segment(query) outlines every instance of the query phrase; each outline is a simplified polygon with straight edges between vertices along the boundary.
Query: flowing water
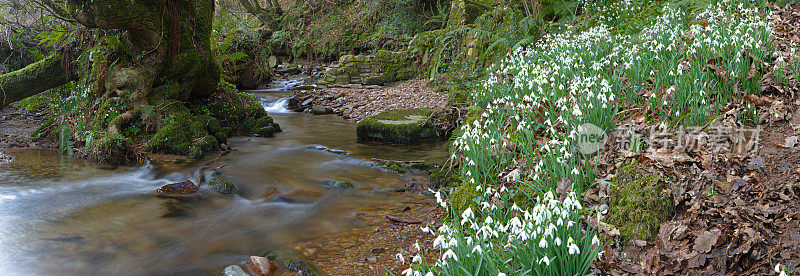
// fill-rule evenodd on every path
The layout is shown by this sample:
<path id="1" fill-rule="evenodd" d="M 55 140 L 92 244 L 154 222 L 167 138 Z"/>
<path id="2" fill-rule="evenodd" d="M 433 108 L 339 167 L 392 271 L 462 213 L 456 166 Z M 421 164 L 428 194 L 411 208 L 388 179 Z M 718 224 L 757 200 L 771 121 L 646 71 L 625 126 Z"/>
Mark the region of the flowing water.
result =
<path id="1" fill-rule="evenodd" d="M 0 165 L 0 275 L 55 274 L 59 275 L 204 274 L 218 273 L 225 266 L 241 262 L 252 254 L 258 254 L 269 248 L 290 246 L 295 243 L 359 228 L 356 214 L 382 208 L 395 208 L 419 199 L 380 192 L 387 189 L 401 186 L 416 175 L 402 175 L 382 169 L 368 161 L 372 158 L 407 160 L 443 160 L 447 156 L 440 143 L 402 146 L 360 144 L 355 140 L 355 124 L 333 116 L 319 116 L 290 112 L 285 109 L 288 90 L 300 81 L 278 81 L 271 90 L 253 91 L 284 131 L 271 138 L 243 137 L 229 139 L 229 145 L 236 151 L 218 158 L 213 153 L 204 160 L 159 162 L 140 167 L 106 167 L 80 160 L 72 160 L 50 152 L 26 150 L 6 152 L 15 158 L 14 162 Z M 189 202 L 153 197 L 154 190 L 162 185 L 188 179 L 196 169 L 212 160 L 241 190 L 240 195 L 226 196 L 204 187 L 201 191 L 202 199 Z M 259 198 L 271 188 L 302 198 L 301 203 L 265 202 Z M 319 182 L 328 179 L 338 179 L 357 183 L 353 190 L 331 190 Z"/>

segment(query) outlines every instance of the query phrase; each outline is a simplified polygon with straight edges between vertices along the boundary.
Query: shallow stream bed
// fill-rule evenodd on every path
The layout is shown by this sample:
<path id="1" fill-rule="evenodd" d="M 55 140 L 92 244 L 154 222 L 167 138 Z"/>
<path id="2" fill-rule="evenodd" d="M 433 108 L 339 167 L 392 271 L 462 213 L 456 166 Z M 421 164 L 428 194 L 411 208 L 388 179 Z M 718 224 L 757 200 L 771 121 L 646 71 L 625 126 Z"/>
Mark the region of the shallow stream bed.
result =
<path id="1" fill-rule="evenodd" d="M 403 160 L 443 160 L 447 156 L 441 143 L 401 146 L 360 144 L 355 139 L 355 124 L 331 115 L 315 115 L 287 112 L 280 101 L 289 95 L 284 81 L 276 89 L 251 92 L 263 100 L 265 107 L 285 131 L 271 138 L 249 137 L 231 138 L 228 143 L 235 151 L 223 156 L 212 153 L 202 161 L 176 158 L 139 167 L 110 167 L 67 158 L 52 152 L 29 150 L 7 151 L 15 159 L 12 163 L 0 164 L 0 275 L 56 274 L 60 275 L 205 274 L 215 274 L 228 265 L 242 262 L 250 255 L 257 255 L 270 248 L 287 247 L 365 227 L 358 220 L 359 215 L 377 210 L 393 210 L 424 200 L 419 196 L 401 196 L 381 191 L 402 186 L 410 180 L 426 181 L 423 175 L 392 173 L 369 162 L 371 158 Z M 201 199 L 188 202 L 154 197 L 154 190 L 163 185 L 191 178 L 194 171 L 206 164 L 217 168 L 231 178 L 241 191 L 239 195 L 221 195 L 204 186 Z M 295 203 L 267 202 L 260 199 L 270 188 L 307 200 Z M 331 189 L 321 183 L 328 179 L 344 180 L 357 184 L 354 189 L 341 190 Z M 348 154 L 326 149 L 343 150 Z"/>

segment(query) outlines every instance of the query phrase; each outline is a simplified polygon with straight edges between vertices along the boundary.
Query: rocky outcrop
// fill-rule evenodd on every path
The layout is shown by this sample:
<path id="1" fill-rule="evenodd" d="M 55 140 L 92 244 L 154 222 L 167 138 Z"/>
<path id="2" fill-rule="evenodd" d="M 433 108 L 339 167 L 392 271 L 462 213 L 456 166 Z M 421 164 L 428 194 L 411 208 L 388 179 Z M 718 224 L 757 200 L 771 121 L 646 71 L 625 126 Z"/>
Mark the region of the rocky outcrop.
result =
<path id="1" fill-rule="evenodd" d="M 439 138 L 438 132 L 429 119 L 434 113 L 434 109 L 407 109 L 405 110 L 388 110 L 376 115 L 360 121 L 357 126 L 357 134 L 358 140 L 367 141 L 374 141 L 396 143 L 410 143 L 435 140 Z"/>
<path id="2" fill-rule="evenodd" d="M 409 55 L 404 52 L 395 52 L 380 50 L 374 55 L 346 55 L 341 57 L 338 62 L 333 64 L 327 68 L 323 77 L 318 83 L 324 85 L 346 85 L 350 84 L 371 85 L 383 85 L 389 83 L 413 78 L 416 74 Z"/>

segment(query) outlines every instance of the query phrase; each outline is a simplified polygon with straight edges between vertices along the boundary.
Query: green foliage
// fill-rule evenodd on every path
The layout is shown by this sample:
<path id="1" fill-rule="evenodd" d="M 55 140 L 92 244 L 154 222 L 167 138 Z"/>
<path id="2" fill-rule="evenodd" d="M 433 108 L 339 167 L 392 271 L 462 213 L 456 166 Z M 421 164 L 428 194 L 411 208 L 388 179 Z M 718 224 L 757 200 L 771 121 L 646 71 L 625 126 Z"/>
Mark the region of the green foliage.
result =
<path id="1" fill-rule="evenodd" d="M 452 72 L 459 72 L 466 75 L 480 74 L 489 66 L 506 56 L 506 54 L 515 49 L 535 42 L 540 36 L 540 18 L 533 14 L 528 14 L 523 10 L 500 5 L 476 18 L 474 24 L 462 26 L 454 29 L 430 31 L 418 34 L 409 46 L 410 51 L 420 57 L 427 75 L 433 77 L 440 74 Z"/>
<path id="2" fill-rule="evenodd" d="M 608 218 L 609 222 L 619 228 L 624 242 L 630 239 L 653 241 L 658 231 L 659 225 L 672 217 L 674 213 L 674 206 L 670 193 L 662 191 L 661 178 L 657 173 L 648 171 L 633 163 L 629 163 L 619 169 L 613 180 L 613 185 L 609 189 L 609 200 L 610 213 Z"/>
<path id="3" fill-rule="evenodd" d="M 740 111 L 737 115 L 739 122 L 745 125 L 753 126 L 757 126 L 760 120 L 761 114 L 755 106 L 748 104 L 745 109 Z"/>

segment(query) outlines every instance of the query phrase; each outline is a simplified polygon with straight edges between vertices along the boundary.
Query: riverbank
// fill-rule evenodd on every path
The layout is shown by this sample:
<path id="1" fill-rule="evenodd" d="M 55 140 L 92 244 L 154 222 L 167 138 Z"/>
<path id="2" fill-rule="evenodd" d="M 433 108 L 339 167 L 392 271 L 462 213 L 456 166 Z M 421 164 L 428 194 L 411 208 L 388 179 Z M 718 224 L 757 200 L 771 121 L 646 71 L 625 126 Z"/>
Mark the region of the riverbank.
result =
<path id="1" fill-rule="evenodd" d="M 47 112 L 40 112 L 28 113 L 21 111 L 9 106 L 0 110 L 0 149 L 17 148 L 48 149 L 52 150 L 56 148 L 58 142 L 51 138 L 43 137 L 39 139 L 35 139 L 32 135 L 37 129 L 49 119 Z"/>
<path id="2" fill-rule="evenodd" d="M 421 79 L 412 79 L 414 80 L 403 81 L 384 86 L 372 86 L 352 85 L 294 92 L 294 98 L 290 102 L 289 109 L 318 114 L 335 114 L 349 120 L 359 121 L 387 110 L 396 109 L 404 109 L 427 108 L 441 109 L 445 108 L 450 97 L 446 92 L 438 93 L 435 88 L 427 84 L 427 80 Z"/>

